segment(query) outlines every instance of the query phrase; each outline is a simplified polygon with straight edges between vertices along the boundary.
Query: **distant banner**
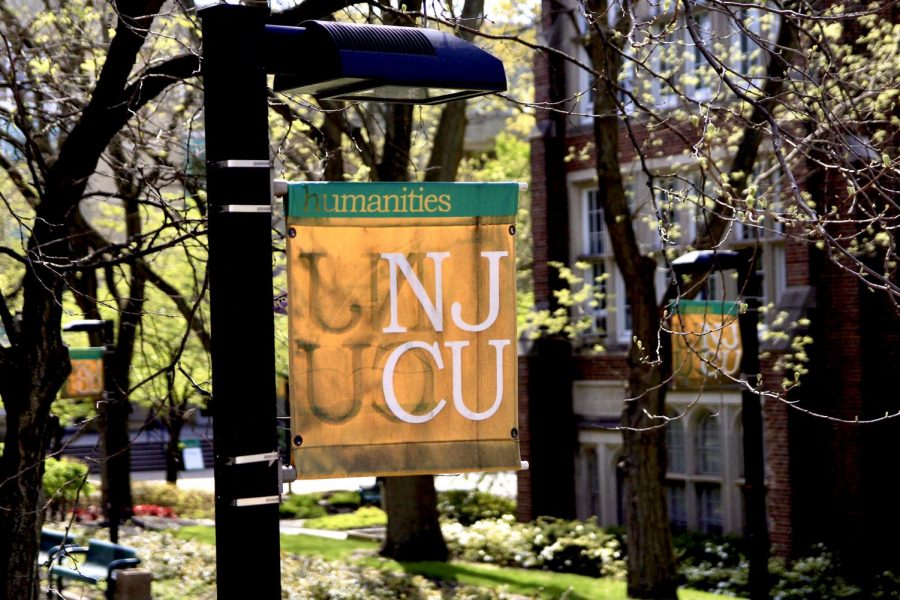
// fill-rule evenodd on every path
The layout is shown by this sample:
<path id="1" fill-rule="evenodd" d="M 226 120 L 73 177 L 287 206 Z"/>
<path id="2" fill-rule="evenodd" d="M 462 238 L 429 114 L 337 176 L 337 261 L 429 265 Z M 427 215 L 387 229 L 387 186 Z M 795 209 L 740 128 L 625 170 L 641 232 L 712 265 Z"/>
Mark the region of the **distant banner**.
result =
<path id="1" fill-rule="evenodd" d="M 104 393 L 104 372 L 103 365 L 104 347 L 90 347 L 88 348 L 70 348 L 69 352 L 72 371 L 63 386 L 60 395 L 64 398 L 78 398 L 98 396 Z"/>
<path id="2" fill-rule="evenodd" d="M 742 352 L 741 338 L 738 321 L 739 304 L 735 302 L 711 301 L 692 301 L 680 300 L 677 305 L 676 311 L 671 318 L 674 384 L 679 389 L 694 389 L 717 387 L 729 382 L 729 377 L 739 377 Z"/>
<path id="3" fill-rule="evenodd" d="M 517 422 L 517 371 L 514 226 L 518 194 L 518 184 L 380 183 L 291 183 L 287 202 L 290 348 L 290 389 L 294 460 L 300 479 L 352 476 L 417 474 L 520 469 Z"/>

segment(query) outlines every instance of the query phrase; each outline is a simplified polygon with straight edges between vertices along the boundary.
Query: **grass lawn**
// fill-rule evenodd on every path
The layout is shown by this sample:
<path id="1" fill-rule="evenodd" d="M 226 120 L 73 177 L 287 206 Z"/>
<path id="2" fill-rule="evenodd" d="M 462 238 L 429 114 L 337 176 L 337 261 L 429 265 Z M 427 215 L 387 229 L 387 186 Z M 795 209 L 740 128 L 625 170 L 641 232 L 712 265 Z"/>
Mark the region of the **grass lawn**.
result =
<path id="1" fill-rule="evenodd" d="M 537 598 L 559 598 L 563 596 L 573 600 L 626 600 L 624 582 L 563 573 L 502 567 L 492 565 L 454 561 L 449 563 L 429 562 L 400 563 L 379 558 L 374 554 L 379 544 L 364 540 L 337 540 L 304 535 L 291 535 L 281 534 L 281 550 L 287 553 L 307 556 L 312 555 L 334 561 L 359 562 L 380 568 L 417 574 L 434 579 L 448 580 L 475 586 L 493 587 L 504 586 L 511 592 Z M 215 541 L 215 528 L 202 526 L 188 526 L 173 532 L 177 537 L 211 543 Z M 683 600 L 721 600 L 721 596 L 682 588 L 678 596 Z"/>

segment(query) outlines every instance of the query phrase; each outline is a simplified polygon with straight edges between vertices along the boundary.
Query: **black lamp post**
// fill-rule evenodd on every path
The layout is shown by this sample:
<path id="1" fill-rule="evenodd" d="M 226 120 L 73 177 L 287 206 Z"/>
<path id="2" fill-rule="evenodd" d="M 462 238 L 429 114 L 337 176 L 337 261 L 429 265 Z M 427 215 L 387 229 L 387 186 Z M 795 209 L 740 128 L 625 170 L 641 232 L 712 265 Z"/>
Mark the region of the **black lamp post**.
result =
<path id="1" fill-rule="evenodd" d="M 266 26 L 269 11 L 265 1 L 240 4 L 218 4 L 201 9 L 209 217 L 208 221 L 215 467 L 217 582 L 220 593 L 226 596 L 242 589 L 248 574 L 253 574 L 253 598 L 274 599 L 281 598 L 278 505 L 282 485 L 278 459 L 275 378 L 271 224 L 272 180 L 268 140 L 266 73 L 276 74 L 276 89 L 294 89 L 320 97 L 429 104 L 507 89 L 502 63 L 471 44 L 442 33 L 408 28 L 309 22 L 302 27 Z"/>
<path id="2" fill-rule="evenodd" d="M 745 310 L 740 312 L 738 319 L 742 346 L 741 365 L 741 379 L 747 382 L 742 388 L 742 402 L 745 521 L 744 532 L 748 550 L 750 599 L 755 600 L 769 599 L 770 585 L 768 572 L 769 538 L 766 511 L 764 440 L 763 423 L 760 396 L 753 389 L 757 382 L 760 371 L 759 356 L 758 324 L 761 289 L 761 281 L 756 269 L 756 253 L 752 247 L 736 251 L 724 250 L 710 250 L 692 251 L 671 262 L 676 275 L 707 276 L 714 272 L 735 269 L 738 274 L 738 285 L 744 298 Z"/>
<path id="3" fill-rule="evenodd" d="M 104 483 L 109 484 L 108 472 L 127 472 L 130 468 L 130 464 L 121 469 L 110 468 L 110 464 L 122 461 L 131 461 L 128 453 L 112 452 L 108 449 L 116 448 L 123 432 L 114 430 L 118 423 L 111 427 L 107 414 L 122 400 L 113 382 L 112 365 L 115 349 L 114 322 L 110 320 L 84 319 L 69 322 L 62 326 L 63 332 L 99 332 L 104 346 L 103 361 L 104 383 L 104 402 L 100 411 L 102 444 L 105 451 L 102 466 Z M 105 514 L 109 524 L 110 538 L 113 543 L 118 543 L 118 529 L 121 520 L 126 511 L 119 494 L 114 490 L 108 489 Z M 127 431 L 123 434 L 127 439 Z"/>

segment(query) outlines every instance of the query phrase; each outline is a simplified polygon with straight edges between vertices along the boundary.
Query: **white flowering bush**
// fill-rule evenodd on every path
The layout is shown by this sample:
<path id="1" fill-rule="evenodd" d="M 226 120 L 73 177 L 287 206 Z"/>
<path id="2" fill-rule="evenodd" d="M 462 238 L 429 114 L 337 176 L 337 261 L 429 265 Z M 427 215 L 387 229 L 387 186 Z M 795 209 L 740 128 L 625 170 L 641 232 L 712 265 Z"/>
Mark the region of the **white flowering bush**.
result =
<path id="1" fill-rule="evenodd" d="M 464 560 L 491 563 L 501 565 L 575 573 L 593 576 L 624 577 L 625 569 L 619 541 L 612 535 L 599 528 L 593 520 L 583 522 L 543 518 L 531 523 L 517 523 L 510 514 L 497 519 L 484 519 L 465 527 L 456 522 L 445 522 L 442 526 L 444 537 L 453 555 Z"/>
<path id="2" fill-rule="evenodd" d="M 449 549 L 454 556 L 463 560 L 529 568 L 540 568 L 540 559 L 535 552 L 534 541 L 541 529 L 533 525 L 524 523 L 517 523 L 512 515 L 505 515 L 497 519 L 482 519 L 469 526 L 464 526 L 455 521 L 446 521 L 442 523 L 442 532 Z"/>

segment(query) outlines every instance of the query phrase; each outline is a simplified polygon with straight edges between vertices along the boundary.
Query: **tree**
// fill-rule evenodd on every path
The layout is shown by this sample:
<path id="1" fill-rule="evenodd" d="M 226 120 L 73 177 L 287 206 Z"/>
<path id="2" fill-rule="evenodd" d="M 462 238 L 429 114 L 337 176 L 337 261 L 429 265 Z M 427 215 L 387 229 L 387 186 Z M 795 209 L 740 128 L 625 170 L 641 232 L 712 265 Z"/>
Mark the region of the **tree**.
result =
<path id="1" fill-rule="evenodd" d="M 628 391 L 622 416 L 629 596 L 652 598 L 674 598 L 676 586 L 665 493 L 665 393 L 674 370 L 668 355 L 670 302 L 697 294 L 711 278 L 710 274 L 691 280 L 669 276 L 668 286 L 659 272 L 670 271 L 669 261 L 690 248 L 718 248 L 736 230 L 773 228 L 805 239 L 895 301 L 896 291 L 893 226 L 897 177 L 896 154 L 897 136 L 896 47 L 876 40 L 896 30 L 897 10 L 874 5 L 851 12 L 840 8 L 783 2 L 734 4 L 686 0 L 670 3 L 591 0 L 583 4 L 549 3 L 545 10 L 556 25 L 547 50 L 551 77 L 564 77 L 560 59 L 575 65 L 569 73 L 586 73 L 587 85 L 565 85 L 566 97 L 550 96 L 550 122 L 573 110 L 590 116 L 592 127 L 590 146 L 584 153 L 593 157 L 604 230 L 624 286 L 616 291 L 627 298 L 633 341 L 628 350 Z M 804 178 L 810 170 L 826 172 L 848 192 L 812 200 Z M 647 188 L 647 203 L 635 203 L 633 173 L 623 173 L 623 163 L 634 163 Z M 548 167 L 548 184 L 567 160 L 585 160 L 577 154 L 553 152 L 556 166 Z M 759 381 L 743 379 L 738 383 L 770 398 L 785 398 L 784 391 L 762 389 Z M 804 355 L 792 363 L 794 379 L 785 380 L 785 390 L 800 380 Z M 855 67 L 874 60 L 878 71 Z M 595 282 L 601 288 L 611 288 L 604 275 Z M 660 156 L 669 159 L 663 166 L 649 164 Z"/>
<path id="2" fill-rule="evenodd" d="M 6 542 L 0 550 L 0 598 L 35 597 L 38 583 L 35 562 L 40 521 L 39 499 L 48 423 L 52 403 L 69 370 L 68 354 L 60 333 L 66 289 L 97 291 L 90 281 L 80 277 L 94 269 L 113 270 L 159 251 L 160 233 L 128 229 L 129 237 L 87 249 L 83 239 L 90 237 L 79 209 L 86 196 L 101 195 L 104 170 L 100 165 L 112 143 L 137 114 L 143 114 L 174 83 L 194 75 L 198 69 L 197 55 L 177 46 L 146 45 L 153 26 L 177 20 L 177 15 L 160 15 L 161 2 L 130 3 L 115 14 L 108 6 L 88 3 L 66 3 L 35 14 L 28 5 L 0 4 L 5 52 L 0 62 L 4 99 L 0 114 L 4 127 L 3 143 L 13 150 L 0 158 L 4 204 L 16 228 L 1 249 L 5 263 L 0 316 L 10 344 L 0 349 L 0 391 L 6 412 L 5 448 L 0 463 L 0 534 Z M 131 345 L 129 339 L 138 324 L 143 293 L 140 275 L 135 274 L 125 301 L 125 322 L 120 324 L 120 344 Z M 117 384 L 127 390 L 129 359 L 123 351 L 124 361 L 115 367 Z M 118 405 L 107 415 L 114 420 L 122 417 Z M 134 129 L 135 138 L 122 144 L 131 145 L 145 133 Z M 127 210 L 133 223 L 136 209 Z"/>

